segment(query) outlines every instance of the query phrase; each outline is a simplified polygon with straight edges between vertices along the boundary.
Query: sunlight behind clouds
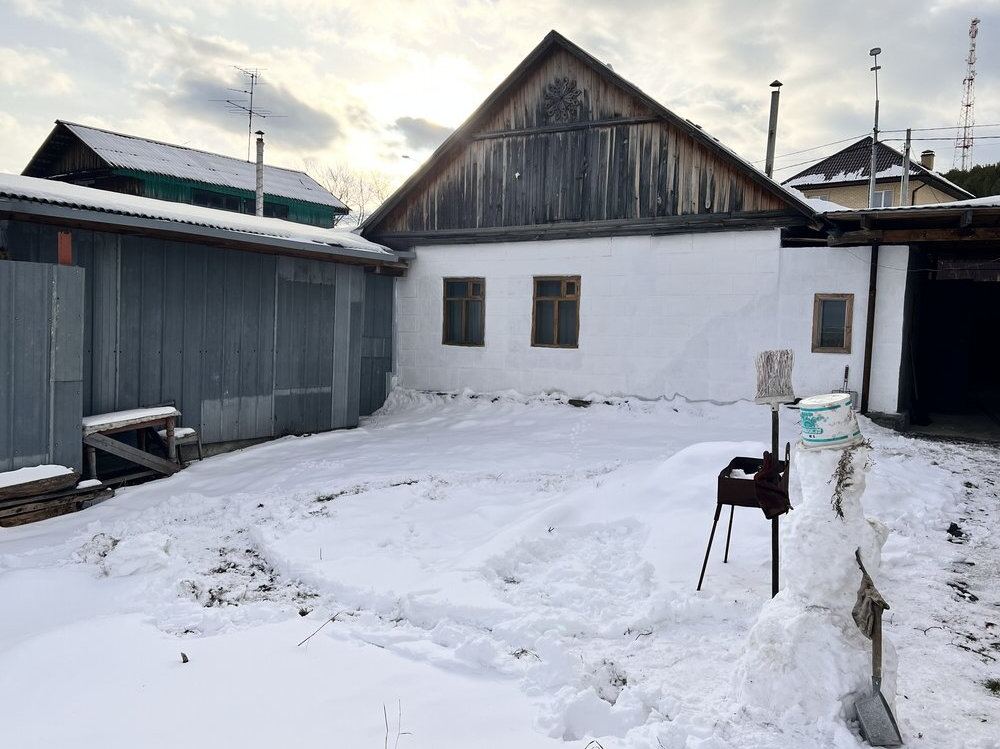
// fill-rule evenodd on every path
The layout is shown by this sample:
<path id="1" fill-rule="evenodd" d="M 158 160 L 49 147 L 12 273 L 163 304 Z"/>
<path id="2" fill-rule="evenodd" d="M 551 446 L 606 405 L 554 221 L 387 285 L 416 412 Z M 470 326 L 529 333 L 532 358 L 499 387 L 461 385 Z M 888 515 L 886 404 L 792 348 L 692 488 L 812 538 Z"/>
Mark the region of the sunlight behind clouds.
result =
<path id="1" fill-rule="evenodd" d="M 264 0 L 255 3 L 136 0 L 92 0 L 83 6 L 51 0 L 0 0 L 6 23 L 0 25 L 0 92 L 21 129 L 46 132 L 54 119 L 85 121 L 96 115 L 113 130 L 169 141 L 182 137 L 197 147 L 238 155 L 246 151 L 246 120 L 228 112 L 224 101 L 244 86 L 233 66 L 262 70 L 254 105 L 273 113 L 262 125 L 271 157 L 291 166 L 308 158 L 397 173 L 414 168 L 434 149 L 432 133 L 443 135 L 461 124 L 553 28 L 684 119 L 691 119 L 749 161 L 763 158 L 771 80 L 782 80 L 777 168 L 802 160 L 781 155 L 870 132 L 873 93 L 868 48 L 881 45 L 881 114 L 885 130 L 944 127 L 957 123 L 971 14 L 981 16 L 976 121 L 1000 123 L 1000 104 L 994 70 L 1000 70 L 1000 3 L 843 0 L 835 5 L 819 0 L 632 0 L 613 5 L 595 0 L 552 0 L 529 4 L 500 0 L 466 0 L 425 4 L 395 0 L 344 1 Z M 12 136 L 0 153 L 0 171 L 19 171 L 39 143 Z M 977 163 L 1000 159 L 1000 142 L 985 138 L 975 147 Z M 939 132 L 937 141 L 922 144 L 939 151 L 939 164 L 950 164 L 951 142 Z M 407 140 L 398 123 L 427 123 L 419 138 Z"/>

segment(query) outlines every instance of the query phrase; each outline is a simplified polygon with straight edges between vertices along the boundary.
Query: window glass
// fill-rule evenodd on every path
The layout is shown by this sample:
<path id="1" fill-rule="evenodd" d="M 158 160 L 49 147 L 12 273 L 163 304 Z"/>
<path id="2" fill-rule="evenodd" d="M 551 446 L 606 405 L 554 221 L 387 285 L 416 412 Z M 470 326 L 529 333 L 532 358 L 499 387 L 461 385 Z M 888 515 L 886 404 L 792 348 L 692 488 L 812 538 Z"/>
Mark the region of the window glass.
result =
<path id="1" fill-rule="evenodd" d="M 821 300 L 820 319 L 820 335 L 819 342 L 821 347 L 844 347 L 846 327 L 846 300 L 834 299 Z"/>
<path id="2" fill-rule="evenodd" d="M 562 288 L 562 282 L 559 280 L 550 280 L 540 280 L 536 282 L 536 296 L 541 297 L 555 297 L 560 296 Z"/>

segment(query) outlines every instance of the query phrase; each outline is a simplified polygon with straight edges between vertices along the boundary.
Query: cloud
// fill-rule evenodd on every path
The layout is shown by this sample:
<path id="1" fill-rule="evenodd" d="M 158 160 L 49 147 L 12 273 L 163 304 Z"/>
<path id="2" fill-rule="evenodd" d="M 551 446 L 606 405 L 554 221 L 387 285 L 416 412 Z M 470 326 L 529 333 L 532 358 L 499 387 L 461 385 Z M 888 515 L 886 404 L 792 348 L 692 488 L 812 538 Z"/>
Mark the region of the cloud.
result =
<path id="1" fill-rule="evenodd" d="M 299 99 L 295 94 L 279 85 L 263 85 L 255 89 L 254 108 L 263 114 L 254 120 L 253 128 L 263 130 L 268 134 L 268 141 L 280 140 L 283 149 L 321 150 L 344 136 L 343 129 L 335 116 Z M 207 78 L 193 72 L 180 77 L 165 94 L 164 107 L 170 111 L 196 118 L 224 130 L 239 130 L 239 122 L 248 123 L 248 114 L 239 108 L 249 106 L 249 97 L 233 88 L 242 87 L 243 83 L 231 78 Z"/>
<path id="2" fill-rule="evenodd" d="M 395 121 L 394 128 L 402 133 L 406 143 L 411 148 L 417 150 L 432 150 L 442 143 L 445 138 L 452 133 L 452 128 L 441 125 L 423 118 L 401 117 Z"/>
<path id="3" fill-rule="evenodd" d="M 45 95 L 54 95 L 68 93 L 72 88 L 72 81 L 68 75 L 60 69 L 63 64 L 62 60 L 65 56 L 59 50 L 33 50 L 21 48 L 16 49 L 0 46 L 0 84 L 12 87 L 30 80 L 34 90 Z"/>

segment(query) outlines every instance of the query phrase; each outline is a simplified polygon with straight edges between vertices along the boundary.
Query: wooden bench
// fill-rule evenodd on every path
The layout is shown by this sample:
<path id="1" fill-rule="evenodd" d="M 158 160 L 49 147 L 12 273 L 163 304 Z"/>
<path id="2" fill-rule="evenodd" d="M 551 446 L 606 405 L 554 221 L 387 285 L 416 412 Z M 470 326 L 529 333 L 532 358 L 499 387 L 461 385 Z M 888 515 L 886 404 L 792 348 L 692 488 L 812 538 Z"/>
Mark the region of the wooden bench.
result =
<path id="1" fill-rule="evenodd" d="M 82 418 L 83 443 L 86 449 L 89 478 L 97 479 L 96 449 L 99 449 L 165 475 L 176 473 L 182 467 L 178 464 L 175 440 L 175 420 L 182 414 L 172 406 L 149 407 L 94 415 Z M 167 460 L 145 451 L 144 433 L 145 429 L 164 430 L 166 437 Z M 110 435 L 126 432 L 137 431 L 137 448 L 111 438 Z"/>

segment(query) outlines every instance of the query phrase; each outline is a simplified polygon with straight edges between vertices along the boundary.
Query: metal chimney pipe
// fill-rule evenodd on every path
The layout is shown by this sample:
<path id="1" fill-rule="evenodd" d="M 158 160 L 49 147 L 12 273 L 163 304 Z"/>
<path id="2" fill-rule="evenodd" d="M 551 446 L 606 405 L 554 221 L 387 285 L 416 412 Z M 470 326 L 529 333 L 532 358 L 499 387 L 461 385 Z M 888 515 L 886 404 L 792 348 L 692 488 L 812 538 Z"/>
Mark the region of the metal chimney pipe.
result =
<path id="1" fill-rule="evenodd" d="M 256 144 L 257 148 L 256 171 L 255 216 L 263 216 L 264 192 L 263 183 L 264 161 L 264 148 L 263 131 L 260 130 L 255 133 L 257 136 Z"/>
<path id="2" fill-rule="evenodd" d="M 772 178 L 776 135 L 777 120 L 780 89 L 782 83 L 776 79 L 770 85 L 772 89 L 771 95 L 767 142 L 766 150 L 765 173 L 768 178 Z"/>

